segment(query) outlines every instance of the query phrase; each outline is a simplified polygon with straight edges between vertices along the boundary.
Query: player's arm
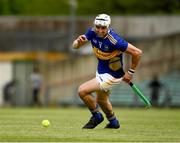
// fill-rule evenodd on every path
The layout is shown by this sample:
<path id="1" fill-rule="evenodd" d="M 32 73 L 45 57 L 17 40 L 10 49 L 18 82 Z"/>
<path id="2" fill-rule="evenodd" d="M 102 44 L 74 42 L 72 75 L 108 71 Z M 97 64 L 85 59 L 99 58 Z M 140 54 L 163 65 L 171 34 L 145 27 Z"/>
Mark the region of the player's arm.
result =
<path id="1" fill-rule="evenodd" d="M 79 48 L 88 42 L 88 40 L 85 35 L 80 35 L 78 38 L 73 41 L 73 45 L 71 46 L 75 49 L 78 49 Z"/>
<path id="2" fill-rule="evenodd" d="M 128 83 L 131 81 L 133 73 L 134 73 L 139 62 L 140 58 L 142 54 L 142 51 L 134 46 L 132 44 L 128 43 L 128 46 L 125 52 L 126 53 L 131 55 L 132 57 L 131 65 L 129 71 L 125 73 L 124 77 L 123 78 L 124 81 Z"/>

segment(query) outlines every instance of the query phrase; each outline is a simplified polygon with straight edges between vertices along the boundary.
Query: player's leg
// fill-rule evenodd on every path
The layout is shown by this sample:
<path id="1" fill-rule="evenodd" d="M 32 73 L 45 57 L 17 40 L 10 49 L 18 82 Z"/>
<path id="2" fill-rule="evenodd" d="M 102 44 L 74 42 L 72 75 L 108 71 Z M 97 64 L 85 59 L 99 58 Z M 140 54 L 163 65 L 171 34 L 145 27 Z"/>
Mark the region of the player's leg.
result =
<path id="1" fill-rule="evenodd" d="M 96 102 L 91 93 L 97 90 L 99 90 L 99 84 L 95 78 L 93 79 L 88 81 L 83 84 L 78 88 L 78 92 L 79 96 L 87 106 L 90 110 L 92 110 L 96 109 Z"/>
<path id="2" fill-rule="evenodd" d="M 35 89 L 33 89 L 33 102 L 32 100 L 33 103 L 31 104 L 36 105 L 37 101 L 37 90 Z"/>
<path id="3" fill-rule="evenodd" d="M 92 114 L 92 116 L 88 123 L 82 128 L 88 129 L 92 129 L 94 128 L 104 120 L 103 116 L 102 115 L 99 111 L 99 107 L 91 93 L 95 91 L 100 89 L 99 84 L 95 78 L 91 80 L 86 82 L 79 87 L 78 92 L 78 93 L 80 97 L 87 106 Z"/>
<path id="4" fill-rule="evenodd" d="M 114 128 L 116 129 L 120 127 L 120 125 L 113 111 L 112 106 L 112 105 L 109 100 L 109 92 L 107 91 L 100 90 L 96 91 L 97 95 L 97 99 L 96 99 L 98 104 L 99 104 L 101 108 L 106 115 L 107 118 L 109 122 L 109 124 L 107 124 L 105 128 Z"/>

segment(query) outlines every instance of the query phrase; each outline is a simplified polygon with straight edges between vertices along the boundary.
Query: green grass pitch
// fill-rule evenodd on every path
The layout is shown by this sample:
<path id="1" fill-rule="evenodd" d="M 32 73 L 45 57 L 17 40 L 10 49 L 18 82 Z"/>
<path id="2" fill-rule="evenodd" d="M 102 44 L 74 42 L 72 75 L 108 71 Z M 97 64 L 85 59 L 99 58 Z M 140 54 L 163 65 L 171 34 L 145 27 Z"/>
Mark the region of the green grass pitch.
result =
<path id="1" fill-rule="evenodd" d="M 53 141 L 64 142 L 64 141 L 71 142 L 139 142 L 148 141 L 152 142 L 157 141 L 164 141 L 169 142 L 176 141 L 180 141 L 180 109 L 148 109 L 150 110 L 135 108 L 114 108 L 116 115 L 120 121 L 121 125 L 121 128 L 116 130 L 107 129 L 103 129 L 108 122 L 106 120 L 101 124 L 92 130 L 81 130 L 82 126 L 89 120 L 90 114 L 87 108 L 64 108 L 58 107 L 60 108 L 0 108 L 0 142 L 4 141 L 8 142 L 13 141 L 20 142 L 18 141 L 29 142 L 40 141 L 45 142 L 49 142 Z M 42 127 L 41 122 L 43 119 L 47 119 L 51 122 L 51 126 L 47 128 Z"/>

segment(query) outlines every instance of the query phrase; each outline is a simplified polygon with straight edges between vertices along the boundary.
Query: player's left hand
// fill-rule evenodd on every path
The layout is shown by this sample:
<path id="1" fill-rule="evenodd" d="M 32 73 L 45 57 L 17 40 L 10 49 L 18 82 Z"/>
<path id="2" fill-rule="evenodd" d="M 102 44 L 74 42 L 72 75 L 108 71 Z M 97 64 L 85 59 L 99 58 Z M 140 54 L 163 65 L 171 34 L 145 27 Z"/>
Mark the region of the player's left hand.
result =
<path id="1" fill-rule="evenodd" d="M 123 77 L 123 81 L 127 82 L 125 83 L 130 83 L 130 82 L 132 79 L 132 75 L 130 75 L 127 71 Z"/>

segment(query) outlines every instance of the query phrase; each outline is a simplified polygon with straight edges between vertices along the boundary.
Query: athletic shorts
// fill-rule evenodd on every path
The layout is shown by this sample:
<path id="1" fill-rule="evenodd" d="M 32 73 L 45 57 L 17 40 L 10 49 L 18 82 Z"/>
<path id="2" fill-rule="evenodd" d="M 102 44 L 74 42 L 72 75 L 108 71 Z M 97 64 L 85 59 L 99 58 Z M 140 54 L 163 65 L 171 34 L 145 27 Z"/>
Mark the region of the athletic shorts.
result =
<path id="1" fill-rule="evenodd" d="M 122 77 L 120 78 L 115 78 L 109 74 L 108 73 L 100 74 L 97 72 L 96 73 L 96 78 L 100 85 L 101 90 L 108 91 L 109 90 L 114 86 L 118 84 L 122 81 Z"/>

